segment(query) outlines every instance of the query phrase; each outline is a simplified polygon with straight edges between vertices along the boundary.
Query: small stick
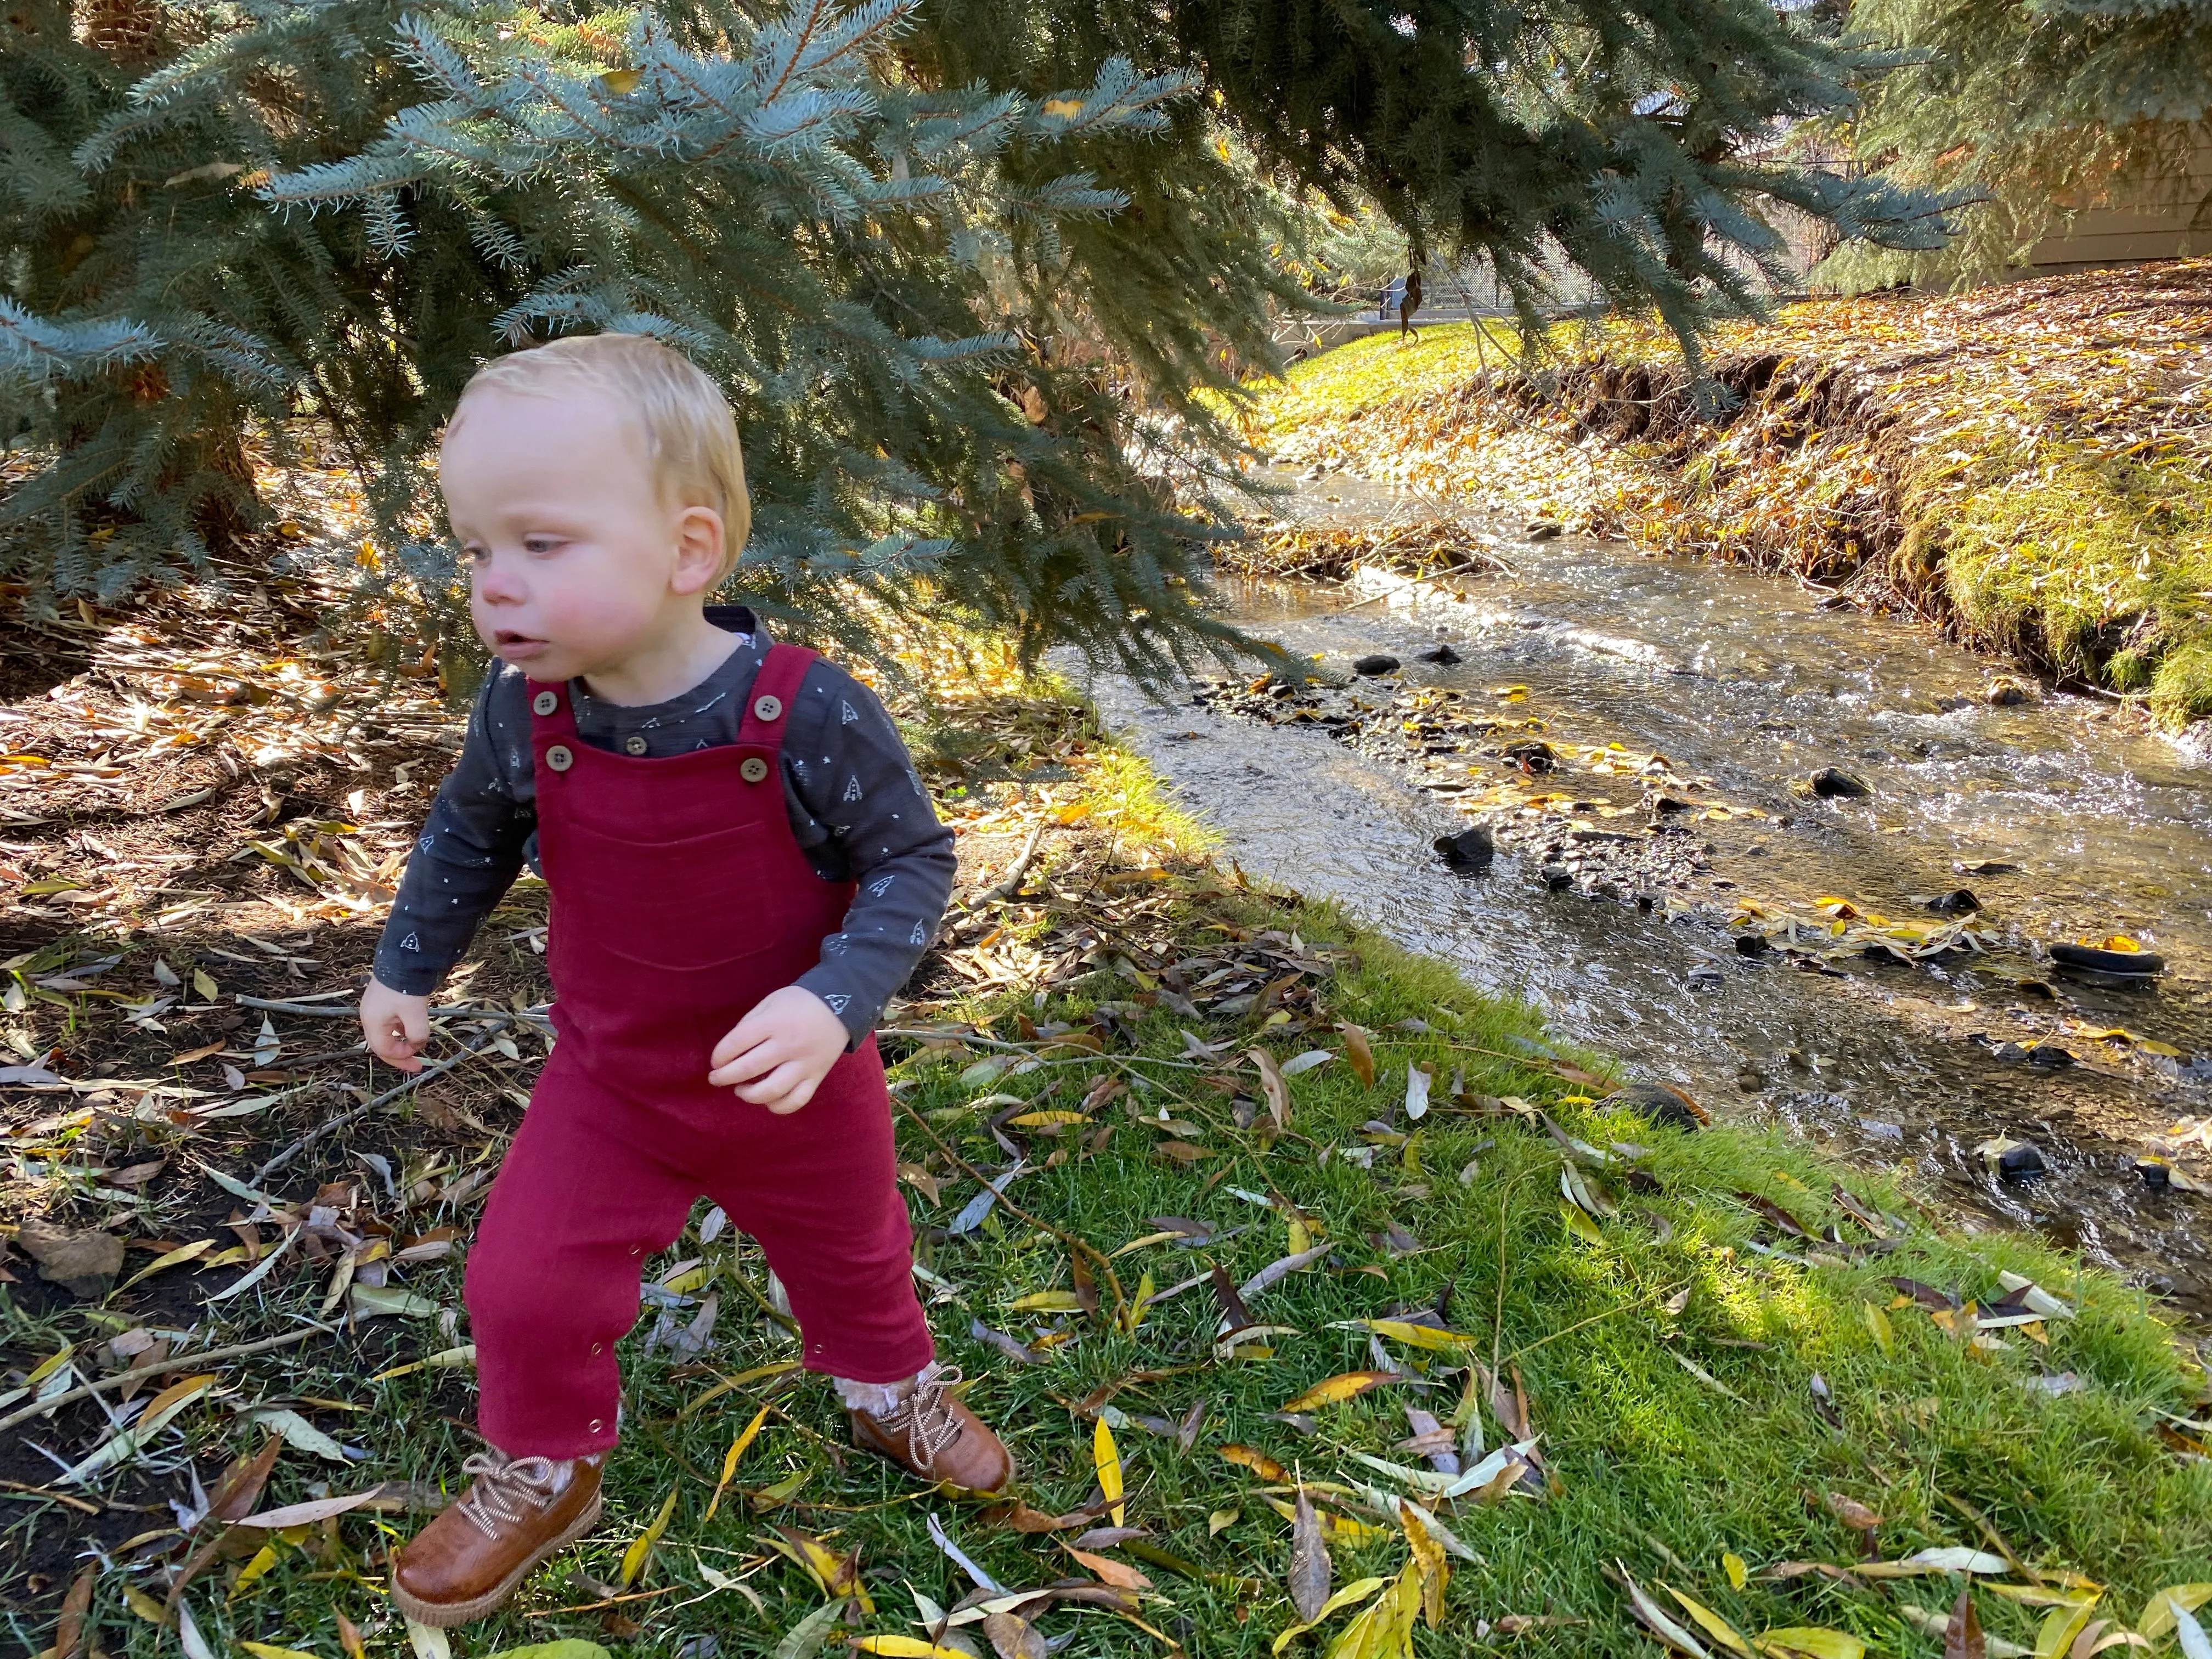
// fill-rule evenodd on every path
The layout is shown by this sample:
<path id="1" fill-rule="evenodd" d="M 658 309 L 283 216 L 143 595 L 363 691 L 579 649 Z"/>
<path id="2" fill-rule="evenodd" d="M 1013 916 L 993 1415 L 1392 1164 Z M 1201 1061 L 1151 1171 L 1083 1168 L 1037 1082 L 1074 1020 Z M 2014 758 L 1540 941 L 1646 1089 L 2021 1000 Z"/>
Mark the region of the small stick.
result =
<path id="1" fill-rule="evenodd" d="M 89 1397 L 136 1379 L 141 1379 L 218 1361 L 246 1357 L 295 1344 L 315 1334 L 332 1334 L 330 1328 L 314 1325 L 273 1338 L 169 1358 L 88 1383 L 22 1408 L 0 1419 L 0 1433 L 61 1407 Z"/>
<path id="2" fill-rule="evenodd" d="M 98 1515 L 103 1507 L 99 1504 L 13 1480 L 0 1480 L 0 1488 L 12 1494 L 33 1498 L 52 1500 L 88 1515 Z"/>
<path id="3" fill-rule="evenodd" d="M 1041 818 L 1032 830 L 1025 843 L 1005 876 L 997 883 L 966 903 L 963 907 L 965 913 L 972 914 L 987 905 L 1017 895 L 1036 855 L 1043 836 L 1051 826 L 1050 819 Z"/>
<path id="4" fill-rule="evenodd" d="M 240 994 L 233 1000 L 239 1006 L 260 1011 L 323 1018 L 358 1018 L 356 1006 L 333 1006 L 253 998 Z M 520 1012 L 511 1009 L 459 1005 L 429 1009 L 427 1017 L 433 1019 L 499 1018 L 540 1024 L 546 1023 L 548 1016 L 533 1012 Z"/>
<path id="5" fill-rule="evenodd" d="M 495 1025 L 493 1030 L 483 1032 L 459 1053 L 447 1060 L 426 1066 L 394 1088 L 313 1128 L 269 1159 L 248 1183 L 257 1188 L 264 1186 L 270 1176 L 321 1137 L 398 1098 L 426 1082 L 447 1073 L 482 1051 L 499 1029 Z M 509 1023 L 516 1017 L 510 1013 L 496 1017 L 501 1025 Z"/>
<path id="6" fill-rule="evenodd" d="M 1029 1224 L 1045 1231 L 1091 1258 L 1105 1274 L 1115 1297 L 1117 1320 L 1127 1305 L 1126 1293 L 1109 1260 L 1085 1240 L 1053 1224 L 1032 1215 L 1015 1205 L 1001 1191 L 996 1205 Z M 938 1150 L 968 1175 L 989 1187 L 991 1178 L 949 1146 L 916 1109 L 902 1101 L 901 1106 L 936 1146 Z"/>

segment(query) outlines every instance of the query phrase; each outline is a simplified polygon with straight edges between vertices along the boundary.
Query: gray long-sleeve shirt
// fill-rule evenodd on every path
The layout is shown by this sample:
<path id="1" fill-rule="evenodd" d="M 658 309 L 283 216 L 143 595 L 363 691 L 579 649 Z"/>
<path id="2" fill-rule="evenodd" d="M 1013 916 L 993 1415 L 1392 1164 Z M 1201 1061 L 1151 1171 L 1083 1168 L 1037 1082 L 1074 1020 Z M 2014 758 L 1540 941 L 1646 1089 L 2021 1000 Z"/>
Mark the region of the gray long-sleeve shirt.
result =
<path id="1" fill-rule="evenodd" d="M 875 696 L 842 670 L 818 658 L 809 668 L 788 715 L 780 757 L 787 816 L 799 846 L 823 879 L 860 883 L 841 932 L 824 939 L 820 961 L 798 981 L 836 1012 L 857 1046 L 933 938 L 957 872 L 952 832 L 940 823 L 895 726 Z M 375 977 L 397 992 L 430 995 L 526 862 L 538 868 L 534 777 L 527 677 L 506 665 L 488 680 L 473 710 L 461 756 L 441 787 L 410 858 L 375 956 Z M 580 680 L 571 684 L 579 738 L 604 750 L 657 757 L 736 743 L 753 680 L 771 642 L 747 608 L 710 606 L 708 619 L 742 637 L 738 649 L 702 684 L 665 703 L 622 707 L 591 696 Z"/>

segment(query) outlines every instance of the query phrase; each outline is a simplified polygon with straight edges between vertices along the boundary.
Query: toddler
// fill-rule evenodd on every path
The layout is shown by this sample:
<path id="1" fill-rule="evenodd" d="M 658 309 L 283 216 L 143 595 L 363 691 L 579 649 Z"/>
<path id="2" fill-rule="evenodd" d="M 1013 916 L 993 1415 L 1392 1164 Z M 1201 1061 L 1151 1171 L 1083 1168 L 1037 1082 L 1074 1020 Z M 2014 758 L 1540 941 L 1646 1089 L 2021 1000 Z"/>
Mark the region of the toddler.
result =
<path id="1" fill-rule="evenodd" d="M 600 1511 L 601 1466 L 618 1432 L 616 1344 L 636 1320 L 643 1258 L 672 1244 L 702 1193 L 759 1241 L 802 1329 L 804 1365 L 834 1377 L 857 1441 L 927 1480 L 996 1491 L 1012 1478 L 1009 1452 L 957 1398 L 958 1372 L 939 1367 L 911 1280 L 911 1231 L 896 1181 L 890 1108 L 872 1026 L 933 936 L 954 876 L 953 850 L 890 719 L 865 688 L 806 649 L 771 641 L 750 611 L 705 605 L 745 543 L 750 517 L 735 421 L 718 388 L 681 356 L 641 336 L 569 338 L 492 361 L 471 380 L 444 439 L 441 476 L 451 524 L 469 559 L 474 625 L 499 659 L 406 871 L 360 1012 L 372 1051 L 402 1070 L 419 1070 L 430 994 L 526 860 L 550 886 L 555 1046 L 495 1183 L 468 1259 L 465 1293 L 478 1357 L 483 1452 L 466 1462 L 474 1484 L 400 1552 L 392 1597 L 416 1621 L 449 1626 L 489 1614 L 538 1564 L 592 1528 Z"/>

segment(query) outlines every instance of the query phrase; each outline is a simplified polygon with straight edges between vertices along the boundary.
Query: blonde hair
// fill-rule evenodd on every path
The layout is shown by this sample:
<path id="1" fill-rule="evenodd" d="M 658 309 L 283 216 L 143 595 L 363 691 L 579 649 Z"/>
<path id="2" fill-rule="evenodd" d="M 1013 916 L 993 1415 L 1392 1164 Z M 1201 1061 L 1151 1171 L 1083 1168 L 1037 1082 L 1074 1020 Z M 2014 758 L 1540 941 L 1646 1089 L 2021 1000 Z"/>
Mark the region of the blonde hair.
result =
<path id="1" fill-rule="evenodd" d="M 479 388 L 528 396 L 556 396 L 573 389 L 605 392 L 639 422 L 656 489 L 682 506 L 705 506 L 720 514 L 724 531 L 724 556 L 714 580 L 719 583 L 734 568 L 750 532 L 750 511 L 739 438 L 732 410 L 716 384 L 682 355 L 647 336 L 623 332 L 569 337 L 492 359 L 478 368 L 462 392 L 461 405 Z"/>

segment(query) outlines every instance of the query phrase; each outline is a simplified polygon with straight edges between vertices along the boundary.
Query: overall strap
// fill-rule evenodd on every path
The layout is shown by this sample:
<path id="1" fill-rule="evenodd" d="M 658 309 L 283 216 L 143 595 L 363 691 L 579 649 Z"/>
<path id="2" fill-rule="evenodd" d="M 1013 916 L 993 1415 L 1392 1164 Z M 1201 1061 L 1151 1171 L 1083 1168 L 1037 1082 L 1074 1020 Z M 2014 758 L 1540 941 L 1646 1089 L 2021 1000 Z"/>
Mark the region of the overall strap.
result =
<path id="1" fill-rule="evenodd" d="M 572 739 L 576 734 L 569 685 L 565 682 L 556 683 L 526 680 L 529 708 L 532 715 L 533 732 Z"/>
<path id="2" fill-rule="evenodd" d="M 779 749 L 795 701 L 806 672 L 817 655 L 811 649 L 786 643 L 775 643 L 768 653 L 750 690 L 737 744 L 742 748 L 761 750 L 772 757 Z"/>

